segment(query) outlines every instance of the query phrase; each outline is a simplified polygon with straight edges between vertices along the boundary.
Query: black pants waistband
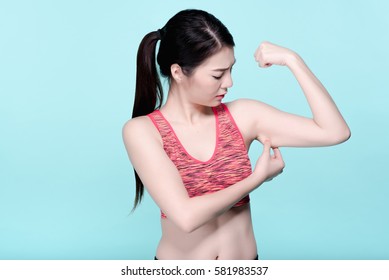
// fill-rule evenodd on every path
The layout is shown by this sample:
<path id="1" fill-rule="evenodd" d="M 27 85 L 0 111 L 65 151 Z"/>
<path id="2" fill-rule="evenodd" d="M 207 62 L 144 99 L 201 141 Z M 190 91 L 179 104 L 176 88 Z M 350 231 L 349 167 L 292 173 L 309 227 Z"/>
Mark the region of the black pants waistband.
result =
<path id="1" fill-rule="evenodd" d="M 256 255 L 256 257 L 252 260 L 258 260 L 258 255 Z M 159 260 L 155 255 L 154 260 Z"/>

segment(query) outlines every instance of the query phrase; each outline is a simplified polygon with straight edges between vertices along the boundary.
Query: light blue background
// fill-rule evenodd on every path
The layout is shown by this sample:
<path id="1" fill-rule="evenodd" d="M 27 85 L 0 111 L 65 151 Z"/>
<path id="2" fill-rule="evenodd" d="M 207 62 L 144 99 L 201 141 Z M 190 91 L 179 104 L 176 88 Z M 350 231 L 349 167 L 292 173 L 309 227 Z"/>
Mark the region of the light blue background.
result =
<path id="1" fill-rule="evenodd" d="M 135 81 L 135 58 L 138 45 L 144 35 L 163 26 L 168 19 L 183 8 L 200 8 L 211 12 L 225 23 L 235 37 L 237 62 L 234 68 L 234 86 L 226 100 L 244 97 L 258 99 L 290 112 L 309 116 L 309 109 L 293 76 L 286 68 L 259 69 L 252 56 L 259 42 L 266 40 L 291 48 L 299 53 L 332 94 L 352 130 L 352 138 L 344 144 L 333 147 L 314 149 L 282 148 L 287 167 L 281 176 L 252 193 L 253 220 L 261 259 L 389 259 L 388 152 L 389 89 L 388 84 L 389 6 L 385 1 L 229 1 L 46 1 L 1 1 L 0 12 L 0 259 L 152 259 L 160 234 L 159 211 L 148 195 L 136 213 L 129 215 L 134 196 L 133 172 L 121 139 L 121 127 L 131 114 Z M 249 153 L 254 161 L 262 149 L 258 143 Z"/>

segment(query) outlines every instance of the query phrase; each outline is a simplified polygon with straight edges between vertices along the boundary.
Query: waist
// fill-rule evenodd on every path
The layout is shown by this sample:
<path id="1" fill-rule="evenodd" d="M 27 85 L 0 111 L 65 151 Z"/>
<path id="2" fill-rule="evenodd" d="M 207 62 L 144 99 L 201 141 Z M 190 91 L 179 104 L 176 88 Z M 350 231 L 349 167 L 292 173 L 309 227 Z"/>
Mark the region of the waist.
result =
<path id="1" fill-rule="evenodd" d="M 177 228 L 174 223 L 167 219 L 161 219 L 162 229 L 162 237 L 158 246 L 156 256 L 160 259 L 253 259 L 257 254 L 256 244 L 252 226 L 250 207 L 248 204 L 231 209 L 217 218 L 207 223 L 198 229 L 190 233 L 186 233 Z"/>

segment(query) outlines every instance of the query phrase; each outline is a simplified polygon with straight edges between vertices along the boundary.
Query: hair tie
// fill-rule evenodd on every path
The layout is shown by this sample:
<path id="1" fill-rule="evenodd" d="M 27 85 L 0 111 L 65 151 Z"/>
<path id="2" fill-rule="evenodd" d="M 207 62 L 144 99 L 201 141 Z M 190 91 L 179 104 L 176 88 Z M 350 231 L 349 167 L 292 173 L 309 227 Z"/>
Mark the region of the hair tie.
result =
<path id="1" fill-rule="evenodd" d="M 163 29 L 158 29 L 157 32 L 159 33 L 159 37 L 162 39 L 164 37 L 165 33 L 164 29 L 162 28 Z"/>

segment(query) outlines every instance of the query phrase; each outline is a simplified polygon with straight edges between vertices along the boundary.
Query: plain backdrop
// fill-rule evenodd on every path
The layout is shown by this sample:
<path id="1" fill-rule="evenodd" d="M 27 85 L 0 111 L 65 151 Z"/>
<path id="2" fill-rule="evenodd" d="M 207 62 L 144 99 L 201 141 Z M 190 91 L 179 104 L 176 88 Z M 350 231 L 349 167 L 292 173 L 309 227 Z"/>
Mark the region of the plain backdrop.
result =
<path id="1" fill-rule="evenodd" d="M 159 210 L 147 193 L 139 209 L 130 214 L 134 197 L 134 176 L 122 141 L 121 128 L 131 115 L 135 84 L 136 50 L 144 35 L 161 27 L 178 11 L 188 8 L 203 9 L 212 13 L 228 27 L 236 42 L 235 54 L 237 61 L 233 71 L 234 86 L 226 97 L 226 102 L 240 97 L 261 100 L 285 111 L 310 116 L 309 108 L 295 79 L 287 68 L 275 67 L 260 69 L 254 61 L 253 53 L 260 42 L 266 40 L 292 49 L 299 53 L 330 92 L 351 128 L 352 138 L 340 146 L 307 149 L 282 148 L 286 166 L 282 175 L 262 186 L 251 195 L 254 228 L 261 259 L 389 259 L 388 149 L 389 89 L 388 85 L 389 5 L 387 1 L 220 1 L 118 1 L 79 1 L 20 0 L 0 2 L 0 259 L 152 259 L 160 237 Z M 254 164 L 262 148 L 260 144 L 254 144 L 249 152 Z"/>

